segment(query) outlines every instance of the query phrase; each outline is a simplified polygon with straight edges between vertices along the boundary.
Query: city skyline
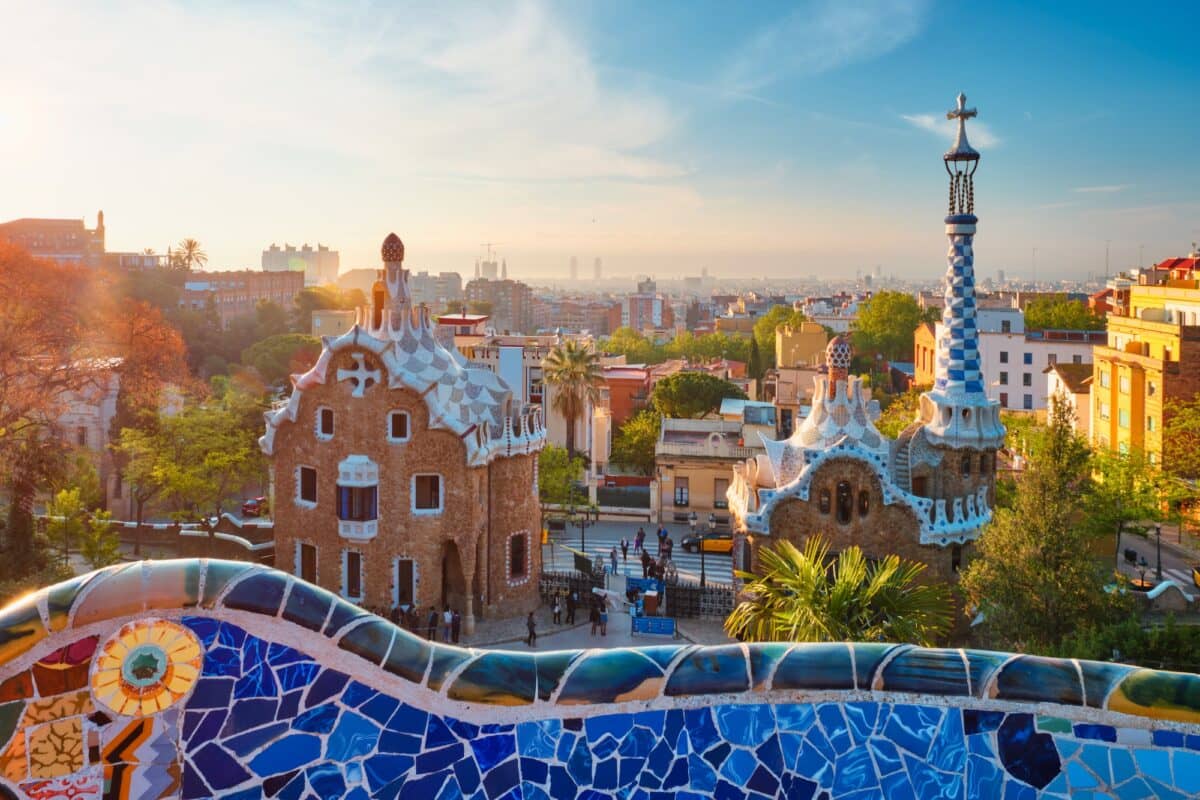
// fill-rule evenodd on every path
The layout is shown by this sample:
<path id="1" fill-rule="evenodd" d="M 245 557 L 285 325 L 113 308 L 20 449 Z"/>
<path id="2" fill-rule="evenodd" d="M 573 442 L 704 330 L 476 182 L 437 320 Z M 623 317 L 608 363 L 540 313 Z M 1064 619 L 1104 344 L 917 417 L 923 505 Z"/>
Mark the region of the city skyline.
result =
<path id="1" fill-rule="evenodd" d="M 918 280 L 941 275 L 942 155 L 953 133 L 944 113 L 960 89 L 980 111 L 971 139 L 983 154 L 978 193 L 985 256 L 980 272 L 1028 279 L 1035 265 L 1039 279 L 1077 278 L 1111 271 L 1186 253 L 1200 233 L 1200 202 L 1188 193 L 1198 162 L 1188 136 L 1200 120 L 1189 94 L 1200 72 L 1172 42 L 1197 14 L 1181 3 L 1171 13 L 1139 14 L 1112 3 L 975 10 L 975 27 L 964 31 L 941 4 L 897 1 L 858 4 L 852 11 L 834 3 L 764 4 L 735 12 L 716 5 L 558 6 L 532 2 L 430 11 L 359 6 L 346 13 L 322 4 L 193 7 L 167 2 L 64 11 L 27 6 L 9 11 L 15 29 L 25 30 L 0 57 L 0 82 L 11 102 L 0 114 L 0 146 L 24 156 L 7 166 L 0 218 L 92 216 L 105 208 L 110 250 L 164 249 L 186 235 L 201 240 L 215 269 L 254 266 L 269 242 L 319 240 L 343 252 L 342 270 L 372 265 L 377 229 L 395 229 L 405 238 L 414 268 L 468 273 L 484 242 L 496 239 L 515 279 L 566 277 L 570 258 L 603 260 L 605 274 L 830 276 L 861 268 Z M 51 63 L 42 50 L 51 39 L 69 46 Z M 136 43 L 170 41 L 151 61 Z"/>

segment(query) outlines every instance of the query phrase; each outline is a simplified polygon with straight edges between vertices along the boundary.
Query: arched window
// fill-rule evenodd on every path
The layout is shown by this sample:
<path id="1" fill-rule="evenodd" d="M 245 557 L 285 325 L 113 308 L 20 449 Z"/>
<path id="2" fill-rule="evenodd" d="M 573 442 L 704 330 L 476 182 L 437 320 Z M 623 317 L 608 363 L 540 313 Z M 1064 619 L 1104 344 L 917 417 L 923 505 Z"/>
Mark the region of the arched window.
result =
<path id="1" fill-rule="evenodd" d="M 971 472 L 971 455 L 968 453 L 962 456 L 961 466 L 962 477 L 968 477 Z"/>
<path id="2" fill-rule="evenodd" d="M 865 517 L 868 515 L 870 508 L 870 493 L 864 489 L 859 491 L 858 498 L 858 512 L 860 517 Z"/>
<path id="3" fill-rule="evenodd" d="M 820 490 L 819 499 L 819 513 L 826 514 L 830 513 L 831 503 L 831 497 L 829 489 L 824 488 Z"/>
<path id="4" fill-rule="evenodd" d="M 843 481 L 838 483 L 836 490 L 837 494 L 837 519 L 839 523 L 846 524 L 851 520 L 853 509 L 853 496 L 851 488 L 848 482 Z"/>

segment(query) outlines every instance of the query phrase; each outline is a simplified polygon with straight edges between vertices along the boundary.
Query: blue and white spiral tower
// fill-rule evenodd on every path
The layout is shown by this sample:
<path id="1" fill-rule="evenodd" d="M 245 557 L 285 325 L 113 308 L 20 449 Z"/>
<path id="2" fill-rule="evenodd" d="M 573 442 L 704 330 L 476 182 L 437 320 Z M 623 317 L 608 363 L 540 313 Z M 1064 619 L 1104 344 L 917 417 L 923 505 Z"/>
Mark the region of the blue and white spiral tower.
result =
<path id="1" fill-rule="evenodd" d="M 932 443 L 953 447 L 996 448 L 1003 443 L 1004 429 L 999 419 L 999 404 L 987 398 L 979 352 L 973 260 L 973 241 L 976 230 L 973 178 L 981 156 L 968 142 L 965 123 L 978 112 L 966 107 L 966 96 L 960 93 L 957 99 L 957 108 L 946 113 L 948 118 L 958 121 L 957 135 L 952 147 L 942 156 L 949 179 L 949 207 L 945 222 L 949 246 L 942 324 L 939 338 L 934 389 L 921 397 L 922 416 L 927 436 Z"/>

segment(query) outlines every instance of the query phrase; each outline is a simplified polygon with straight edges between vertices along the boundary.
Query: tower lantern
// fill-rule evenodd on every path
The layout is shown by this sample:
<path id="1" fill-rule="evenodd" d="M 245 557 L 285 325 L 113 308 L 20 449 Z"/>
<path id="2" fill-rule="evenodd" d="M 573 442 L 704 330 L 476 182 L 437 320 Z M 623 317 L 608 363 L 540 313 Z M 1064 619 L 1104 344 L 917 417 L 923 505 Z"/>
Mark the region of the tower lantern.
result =
<path id="1" fill-rule="evenodd" d="M 947 119 L 957 119 L 958 123 L 956 138 L 951 148 L 943 156 L 945 168 L 950 178 L 948 215 L 974 215 L 973 177 L 981 155 L 969 144 L 965 127 L 966 120 L 977 116 L 977 109 L 966 107 L 966 95 L 960 92 L 957 98 L 957 107 L 947 112 Z"/>

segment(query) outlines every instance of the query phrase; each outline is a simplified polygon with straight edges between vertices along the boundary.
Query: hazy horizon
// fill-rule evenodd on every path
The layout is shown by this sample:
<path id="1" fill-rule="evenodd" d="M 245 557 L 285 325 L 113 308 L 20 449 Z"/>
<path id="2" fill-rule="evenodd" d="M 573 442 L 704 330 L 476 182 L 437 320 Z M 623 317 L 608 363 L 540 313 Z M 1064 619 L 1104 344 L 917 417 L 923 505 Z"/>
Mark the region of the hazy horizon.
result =
<path id="1" fill-rule="evenodd" d="M 1200 18 L 1196 7 L 1131 9 L 1117 4 L 1008 4 L 999 9 L 906 0 L 753 4 L 549 4 L 533 0 L 443 8 L 215 3 L 201 6 L 160 0 L 91 7 L 22 5 L 5 11 L 15 35 L 0 54 L 0 85 L 9 101 L 0 114 L 0 147 L 18 156 L 5 165 L 0 217 L 85 217 L 90 227 L 104 209 L 110 250 L 164 249 L 185 236 L 200 240 L 213 268 L 256 268 L 270 243 L 325 244 L 341 252 L 342 270 L 377 266 L 379 242 L 393 229 L 404 239 L 412 268 L 469 275 L 490 240 L 515 278 L 565 277 L 572 254 L 585 278 L 599 255 L 606 275 L 717 275 L 842 277 L 881 265 L 885 274 L 920 281 L 944 272 L 945 175 L 940 160 L 953 135 L 944 115 L 960 89 L 981 112 L 968 131 L 983 157 L 977 178 L 977 270 L 1023 278 L 1048 279 L 1103 273 L 1107 239 L 1111 271 L 1185 254 L 1200 234 L 1200 199 L 1196 198 L 1199 66 L 1174 42 Z"/>

